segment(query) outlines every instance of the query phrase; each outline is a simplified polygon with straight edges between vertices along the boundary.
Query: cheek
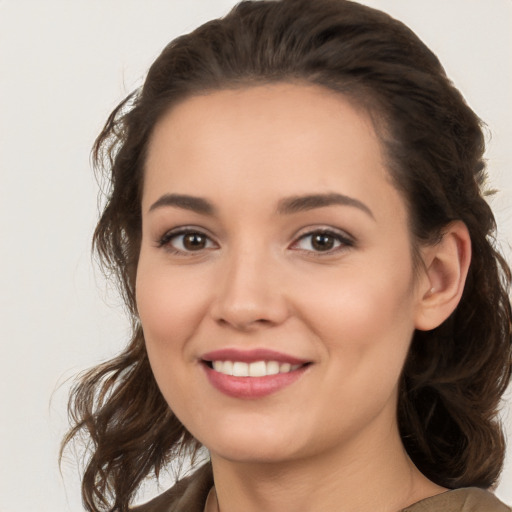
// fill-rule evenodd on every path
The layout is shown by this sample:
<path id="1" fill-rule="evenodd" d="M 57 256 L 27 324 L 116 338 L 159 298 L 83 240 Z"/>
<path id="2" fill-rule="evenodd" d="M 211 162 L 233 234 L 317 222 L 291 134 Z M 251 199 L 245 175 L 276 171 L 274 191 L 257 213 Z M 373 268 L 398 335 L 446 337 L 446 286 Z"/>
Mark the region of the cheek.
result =
<path id="1" fill-rule="evenodd" d="M 307 295 L 302 293 L 304 300 L 309 302 L 309 306 L 300 309 L 309 312 L 310 321 L 322 329 L 332 328 L 334 332 L 339 331 L 349 333 L 358 338 L 365 338 L 364 332 L 386 332 L 405 323 L 413 326 L 413 298 L 412 279 L 402 276 L 393 276 L 389 272 L 384 276 L 368 270 L 360 272 L 356 269 L 348 269 L 339 279 L 334 276 L 327 276 L 324 280 L 313 279 L 309 282 L 303 282 L 304 288 L 308 291 Z M 368 343 L 372 343 L 372 338 L 367 338 Z"/>
<path id="2" fill-rule="evenodd" d="M 191 276 L 190 272 L 173 269 L 148 261 L 141 255 L 137 274 L 136 289 L 136 297 L 139 316 L 144 330 L 147 345 L 157 345 L 161 349 L 177 349 L 189 338 L 203 315 L 206 307 L 206 293 L 201 293 L 196 284 L 203 282 L 202 276 Z"/>
<path id="3" fill-rule="evenodd" d="M 188 363 L 194 362 L 189 341 L 193 336 L 204 312 L 203 296 L 194 285 L 186 271 L 180 272 L 145 258 L 141 255 L 137 274 L 136 289 L 136 297 L 139 316 L 143 329 L 146 347 L 151 367 L 159 388 L 174 412 L 181 420 L 181 412 L 187 409 L 187 405 L 190 400 L 186 387 Z"/>
<path id="4" fill-rule="evenodd" d="M 397 378 L 405 359 L 414 329 L 414 293 L 412 272 L 405 271 L 401 273 L 391 267 L 386 267 L 387 272 L 376 272 L 367 267 L 364 272 L 355 268 L 346 271 L 340 279 L 331 279 L 315 283 L 304 283 L 309 292 L 307 299 L 309 305 L 299 308 L 307 313 L 307 322 L 315 332 L 317 339 L 322 340 L 327 357 L 336 359 L 345 372 L 353 374 L 361 373 L 361 383 L 373 372 L 381 377 L 388 373 L 391 379 Z M 409 267 L 397 265 L 396 269 Z M 373 379 L 368 380 L 372 386 Z"/>
<path id="5" fill-rule="evenodd" d="M 379 281 L 370 278 L 351 281 L 347 277 L 346 288 L 330 287 L 330 293 L 325 293 L 322 301 L 310 301 L 309 324 L 315 326 L 317 338 L 323 346 L 326 361 L 325 390 L 323 394 L 327 403 L 322 404 L 326 408 L 330 404 L 333 425 L 354 417 L 360 418 L 353 426 L 364 424 L 385 408 L 392 413 L 395 409 L 397 388 L 414 329 L 411 308 L 411 291 L 404 281 L 398 280 L 393 288 L 383 279 Z"/>

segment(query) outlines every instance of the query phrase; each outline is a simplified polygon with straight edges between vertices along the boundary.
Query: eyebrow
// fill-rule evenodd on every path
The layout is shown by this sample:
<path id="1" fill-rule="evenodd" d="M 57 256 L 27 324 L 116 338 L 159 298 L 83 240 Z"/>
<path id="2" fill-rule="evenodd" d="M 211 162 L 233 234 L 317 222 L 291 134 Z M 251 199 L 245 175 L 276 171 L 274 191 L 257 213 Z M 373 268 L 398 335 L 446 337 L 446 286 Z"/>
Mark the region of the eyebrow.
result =
<path id="1" fill-rule="evenodd" d="M 326 207 L 334 205 L 351 206 L 359 209 L 368 215 L 373 219 L 376 219 L 369 207 L 359 200 L 348 196 L 336 193 L 326 193 L 324 194 L 312 194 L 300 196 L 294 196 L 282 199 L 278 202 L 277 213 L 283 215 L 288 215 L 318 208 Z M 164 194 L 149 207 L 149 212 L 162 207 L 175 207 L 187 210 L 193 211 L 199 214 L 211 216 L 215 215 L 217 211 L 211 202 L 203 198 L 199 197 L 182 194 Z"/>
<path id="2" fill-rule="evenodd" d="M 364 212 L 373 219 L 376 219 L 369 207 L 359 200 L 348 196 L 336 193 L 328 193 L 324 194 L 317 194 L 298 196 L 283 199 L 279 201 L 277 211 L 281 214 L 291 214 L 334 205 L 348 206 L 357 208 Z"/>
<path id="3" fill-rule="evenodd" d="M 190 210 L 200 214 L 213 216 L 216 212 L 215 207 L 207 200 L 203 198 L 194 196 L 179 194 L 165 194 L 152 204 L 148 211 L 150 212 L 156 209 L 164 207 L 176 207 L 187 210 Z"/>

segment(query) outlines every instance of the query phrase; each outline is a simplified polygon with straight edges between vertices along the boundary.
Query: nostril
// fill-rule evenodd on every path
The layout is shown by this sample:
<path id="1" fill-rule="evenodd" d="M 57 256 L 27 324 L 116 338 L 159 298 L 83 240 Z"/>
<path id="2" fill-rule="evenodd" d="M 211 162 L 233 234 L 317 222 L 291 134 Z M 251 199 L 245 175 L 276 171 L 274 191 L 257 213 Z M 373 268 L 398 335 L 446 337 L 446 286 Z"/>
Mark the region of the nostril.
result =
<path id="1" fill-rule="evenodd" d="M 221 326 L 226 327 L 233 327 L 238 330 L 243 331 L 249 331 L 259 326 L 262 327 L 272 326 L 275 322 L 269 319 L 262 318 L 258 319 L 248 319 L 234 318 L 232 319 L 220 318 L 216 320 Z"/>

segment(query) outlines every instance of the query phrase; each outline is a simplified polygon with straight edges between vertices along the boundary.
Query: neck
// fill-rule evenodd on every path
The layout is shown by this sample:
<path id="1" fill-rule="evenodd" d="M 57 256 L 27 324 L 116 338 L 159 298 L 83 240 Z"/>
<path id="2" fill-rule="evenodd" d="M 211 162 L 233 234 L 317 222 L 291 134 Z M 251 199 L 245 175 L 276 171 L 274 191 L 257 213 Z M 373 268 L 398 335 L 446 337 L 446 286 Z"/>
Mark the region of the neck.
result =
<path id="1" fill-rule="evenodd" d="M 219 512 L 235 512 L 242 510 L 249 512 L 304 512 L 314 510 L 326 512 L 396 512 L 417 501 L 439 493 L 445 490 L 426 479 L 412 463 L 406 453 L 396 430 L 379 439 L 378 443 L 370 443 L 371 436 L 365 436 L 348 446 L 322 454 L 283 462 L 240 462 L 224 459 L 212 453 L 212 461 L 215 483 L 216 501 Z"/>

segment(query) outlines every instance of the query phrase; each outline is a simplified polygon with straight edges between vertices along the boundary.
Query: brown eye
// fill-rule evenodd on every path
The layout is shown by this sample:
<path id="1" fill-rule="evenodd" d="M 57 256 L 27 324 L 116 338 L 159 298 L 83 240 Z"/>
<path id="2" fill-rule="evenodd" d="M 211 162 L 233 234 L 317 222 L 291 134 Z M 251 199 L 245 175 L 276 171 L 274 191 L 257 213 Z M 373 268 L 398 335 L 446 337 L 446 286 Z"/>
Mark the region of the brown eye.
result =
<path id="1" fill-rule="evenodd" d="M 182 242 L 183 246 L 186 250 L 193 251 L 203 249 L 206 247 L 207 241 L 207 237 L 199 233 L 189 233 L 183 236 L 183 240 Z"/>
<path id="2" fill-rule="evenodd" d="M 165 248 L 170 251 L 176 253 L 183 253 L 183 254 L 211 249 L 216 247 L 215 243 L 205 234 L 199 231 L 187 230 L 182 230 L 178 232 L 169 232 L 159 241 L 159 247 Z"/>
<path id="3" fill-rule="evenodd" d="M 298 240 L 291 248 L 313 253 L 333 253 L 348 247 L 352 247 L 354 243 L 348 236 L 341 233 L 330 231 L 318 230 L 303 235 Z"/>
<path id="4" fill-rule="evenodd" d="M 312 236 L 311 241 L 311 245 L 314 250 L 320 251 L 324 251 L 331 250 L 335 245 L 336 241 L 333 236 L 328 234 L 320 233 Z"/>

